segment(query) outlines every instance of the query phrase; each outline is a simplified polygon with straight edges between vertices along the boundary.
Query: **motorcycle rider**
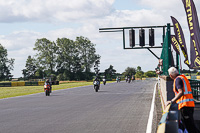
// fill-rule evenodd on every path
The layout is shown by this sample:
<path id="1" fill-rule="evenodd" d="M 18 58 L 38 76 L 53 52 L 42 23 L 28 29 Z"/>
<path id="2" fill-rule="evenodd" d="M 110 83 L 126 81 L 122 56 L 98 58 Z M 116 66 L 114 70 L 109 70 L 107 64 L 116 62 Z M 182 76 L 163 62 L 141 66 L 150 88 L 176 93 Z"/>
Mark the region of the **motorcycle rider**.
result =
<path id="1" fill-rule="evenodd" d="M 95 78 L 93 83 L 96 81 L 98 81 L 99 84 L 98 85 L 100 89 L 100 81 L 98 77 L 97 77 Z"/>
<path id="2" fill-rule="evenodd" d="M 126 83 L 128 80 L 127 75 L 125 78 Z"/>
<path id="3" fill-rule="evenodd" d="M 104 86 L 106 84 L 106 80 L 104 76 L 103 78 L 103 80 Z"/>
<path id="4" fill-rule="evenodd" d="M 116 80 L 118 84 L 119 81 L 119 77 L 117 75 Z"/>
<path id="5" fill-rule="evenodd" d="M 128 83 L 130 83 L 131 79 L 129 75 L 128 78 Z"/>
<path id="6" fill-rule="evenodd" d="M 50 92 L 51 94 L 52 87 L 50 82 L 48 78 L 45 83 L 50 85 Z"/>
<path id="7" fill-rule="evenodd" d="M 132 77 L 132 83 L 135 79 L 134 75 L 133 74 Z"/>

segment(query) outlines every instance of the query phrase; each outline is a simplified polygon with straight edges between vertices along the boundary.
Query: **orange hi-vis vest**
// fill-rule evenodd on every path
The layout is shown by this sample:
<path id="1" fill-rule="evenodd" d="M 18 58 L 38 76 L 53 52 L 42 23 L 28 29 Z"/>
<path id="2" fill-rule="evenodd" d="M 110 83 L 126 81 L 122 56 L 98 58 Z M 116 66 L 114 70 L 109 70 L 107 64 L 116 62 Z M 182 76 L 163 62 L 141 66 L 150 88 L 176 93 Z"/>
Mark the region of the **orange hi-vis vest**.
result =
<path id="1" fill-rule="evenodd" d="M 174 81 L 174 85 L 173 90 L 176 96 L 178 94 L 178 90 L 177 92 L 175 85 L 176 80 L 178 77 L 182 79 L 183 83 L 183 87 L 184 95 L 179 98 L 176 102 L 178 104 L 178 108 L 179 110 L 183 107 L 195 107 L 194 99 L 193 98 L 192 91 L 189 81 L 185 76 L 186 75 L 179 75 L 179 77 L 178 75 Z"/>

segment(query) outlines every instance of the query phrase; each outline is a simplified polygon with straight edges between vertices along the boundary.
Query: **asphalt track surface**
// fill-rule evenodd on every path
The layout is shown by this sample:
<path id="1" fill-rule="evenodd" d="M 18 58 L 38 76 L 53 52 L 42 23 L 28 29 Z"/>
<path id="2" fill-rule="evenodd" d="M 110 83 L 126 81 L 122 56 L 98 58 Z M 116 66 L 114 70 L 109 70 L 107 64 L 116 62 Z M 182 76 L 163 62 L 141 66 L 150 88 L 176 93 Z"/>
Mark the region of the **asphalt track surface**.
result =
<path id="1" fill-rule="evenodd" d="M 144 80 L 142 81 L 136 81 L 129 83 L 123 82 L 117 83 L 113 83 L 102 85 L 99 92 L 95 92 L 92 86 L 79 87 L 65 90 L 53 91 L 52 95 L 48 97 L 42 93 L 20 97 L 4 99 L 0 100 L 0 133 L 145 133 L 149 116 L 154 86 L 156 82 L 155 80 Z"/>

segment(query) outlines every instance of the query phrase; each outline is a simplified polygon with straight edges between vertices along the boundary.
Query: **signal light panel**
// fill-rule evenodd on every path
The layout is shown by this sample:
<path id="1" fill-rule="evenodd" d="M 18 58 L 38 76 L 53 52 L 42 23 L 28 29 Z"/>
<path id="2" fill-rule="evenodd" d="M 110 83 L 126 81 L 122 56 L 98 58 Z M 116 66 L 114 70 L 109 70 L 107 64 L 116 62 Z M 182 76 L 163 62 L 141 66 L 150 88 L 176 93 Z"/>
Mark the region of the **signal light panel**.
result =
<path id="1" fill-rule="evenodd" d="M 134 47 L 135 45 L 135 30 L 131 29 L 133 30 L 129 30 L 129 39 L 130 47 Z"/>
<path id="2" fill-rule="evenodd" d="M 145 30 L 144 29 L 140 29 L 139 32 L 139 46 L 143 47 L 144 45 L 145 47 Z"/>
<path id="3" fill-rule="evenodd" d="M 149 29 L 149 46 L 154 46 L 155 45 L 154 34 L 154 29 Z"/>

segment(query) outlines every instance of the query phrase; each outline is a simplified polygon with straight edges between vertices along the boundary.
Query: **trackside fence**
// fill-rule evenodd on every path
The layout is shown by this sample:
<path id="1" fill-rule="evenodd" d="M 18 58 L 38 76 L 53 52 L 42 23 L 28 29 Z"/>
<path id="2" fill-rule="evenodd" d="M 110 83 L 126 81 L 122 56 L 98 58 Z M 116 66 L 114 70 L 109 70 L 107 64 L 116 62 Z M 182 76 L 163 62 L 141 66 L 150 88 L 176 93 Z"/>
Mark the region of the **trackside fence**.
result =
<path id="1" fill-rule="evenodd" d="M 178 105 L 176 104 L 171 104 L 167 106 L 164 111 L 161 119 L 158 126 L 157 133 L 178 133 L 178 123 L 180 119 L 180 117 L 178 109 Z"/>
<path id="2" fill-rule="evenodd" d="M 200 101 L 200 80 L 189 79 L 192 90 L 193 96 L 195 100 Z"/>

